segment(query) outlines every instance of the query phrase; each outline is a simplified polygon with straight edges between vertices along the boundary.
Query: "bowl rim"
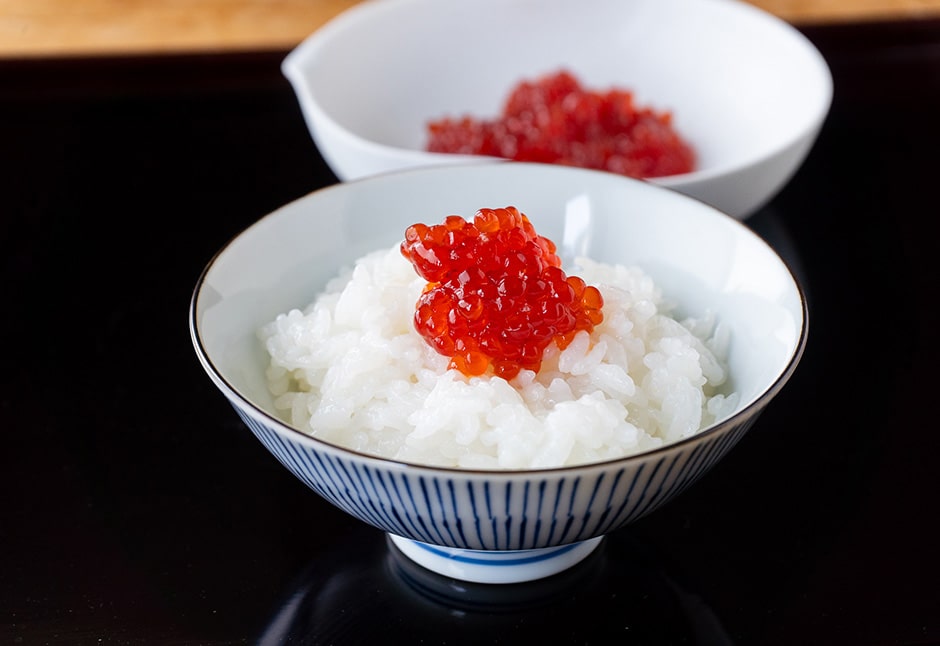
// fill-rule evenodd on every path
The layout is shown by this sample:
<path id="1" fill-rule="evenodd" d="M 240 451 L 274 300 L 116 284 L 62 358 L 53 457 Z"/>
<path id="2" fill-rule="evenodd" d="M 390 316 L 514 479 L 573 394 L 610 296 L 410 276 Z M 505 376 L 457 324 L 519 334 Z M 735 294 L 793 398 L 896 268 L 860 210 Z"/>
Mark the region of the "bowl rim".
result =
<path id="1" fill-rule="evenodd" d="M 431 165 L 436 162 L 459 163 L 473 159 L 494 160 L 507 159 L 493 156 L 433 152 L 418 148 L 396 146 L 369 139 L 346 127 L 322 106 L 312 85 L 304 80 L 304 63 L 315 58 L 316 53 L 348 28 L 368 19 L 377 11 L 384 12 L 393 10 L 396 5 L 406 5 L 427 0 L 367 0 L 343 10 L 306 37 L 283 57 L 280 67 L 282 74 L 289 80 L 302 104 L 316 114 L 345 138 L 361 148 L 369 149 L 385 157 L 396 156 L 408 158 L 407 167 Z M 831 70 L 825 58 L 809 38 L 795 26 L 770 12 L 742 0 L 695 0 L 745 14 L 788 36 L 803 47 L 818 76 L 819 84 L 814 84 L 820 91 L 813 98 L 817 105 L 810 117 L 800 124 L 791 137 L 768 148 L 726 163 L 695 169 L 689 172 L 640 179 L 671 188 L 726 178 L 765 163 L 818 132 L 831 110 L 834 96 L 834 82 Z"/>
<path id="2" fill-rule="evenodd" d="M 323 439 L 294 427 L 243 394 L 214 363 L 203 341 L 198 313 L 202 289 L 215 265 L 233 244 L 262 223 L 274 218 L 290 207 L 329 192 L 354 190 L 356 184 L 393 176 L 432 174 L 454 172 L 460 166 L 438 165 L 389 171 L 318 188 L 288 202 L 243 227 L 229 238 L 209 259 L 200 271 L 189 300 L 188 324 L 191 338 L 198 360 L 214 384 L 232 404 L 254 417 L 262 420 L 281 435 L 287 434 L 301 443 L 314 445 L 361 462 L 366 462 L 393 469 L 471 477 L 515 477 L 540 474 L 547 475 L 624 466 L 666 456 L 682 447 L 698 443 L 737 427 L 760 414 L 772 398 L 781 391 L 795 371 L 804 353 L 808 339 L 810 319 L 806 291 L 790 262 L 745 223 L 702 201 L 666 188 L 650 185 L 649 189 L 668 192 L 671 199 L 690 201 L 724 219 L 728 225 L 762 245 L 780 261 L 794 285 L 800 306 L 801 324 L 798 338 L 784 367 L 766 387 L 749 403 L 726 418 L 701 429 L 692 435 L 665 443 L 659 447 L 615 458 L 560 466 L 531 468 L 499 468 L 487 469 L 432 465 L 387 457 L 362 451 Z M 484 164 L 492 166 L 508 163 L 516 166 L 547 167 L 580 173 L 605 173 L 601 171 L 549 164 L 507 161 Z M 645 183 L 640 180 L 608 173 L 616 182 Z"/>

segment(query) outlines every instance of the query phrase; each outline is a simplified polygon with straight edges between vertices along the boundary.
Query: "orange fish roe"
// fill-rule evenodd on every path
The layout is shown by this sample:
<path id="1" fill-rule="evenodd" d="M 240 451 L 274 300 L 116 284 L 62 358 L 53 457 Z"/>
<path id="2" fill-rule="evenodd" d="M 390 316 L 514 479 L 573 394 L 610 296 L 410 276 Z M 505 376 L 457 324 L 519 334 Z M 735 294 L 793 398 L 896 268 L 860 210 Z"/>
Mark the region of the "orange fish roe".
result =
<path id="1" fill-rule="evenodd" d="M 497 376 L 512 380 L 522 369 L 539 371 L 545 348 L 553 341 L 563 350 L 580 330 L 590 331 L 603 320 L 603 300 L 599 291 L 576 276 L 567 276 L 563 270 L 553 242 L 537 233 L 526 215 L 513 206 L 495 209 L 481 208 L 470 223 L 459 215 L 449 215 L 438 225 L 415 224 L 407 228 L 400 251 L 428 283 L 415 306 L 414 327 L 436 351 L 451 358 L 450 366 L 469 376 L 485 374 L 489 369 Z"/>
<path id="2" fill-rule="evenodd" d="M 535 80 L 521 82 L 512 89 L 500 117 L 492 120 L 480 120 L 468 116 L 433 120 L 427 123 L 428 140 L 425 149 L 434 152 L 485 155 L 521 161 L 551 163 L 604 170 L 636 178 L 657 177 L 689 172 L 695 169 L 694 149 L 672 128 L 672 114 L 636 106 L 631 92 L 620 89 L 598 92 L 585 89 L 570 72 L 562 71 Z"/>

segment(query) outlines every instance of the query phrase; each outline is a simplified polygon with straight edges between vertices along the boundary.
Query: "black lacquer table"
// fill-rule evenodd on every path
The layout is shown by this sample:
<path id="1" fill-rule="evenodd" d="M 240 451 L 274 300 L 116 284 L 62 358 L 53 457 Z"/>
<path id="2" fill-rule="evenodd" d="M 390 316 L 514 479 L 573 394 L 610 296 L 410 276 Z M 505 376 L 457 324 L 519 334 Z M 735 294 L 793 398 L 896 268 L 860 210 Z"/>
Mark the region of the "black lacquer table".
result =
<path id="1" fill-rule="evenodd" d="M 831 65 L 835 83 L 833 109 L 809 158 L 785 190 L 747 222 L 793 264 L 809 295 L 811 328 L 805 357 L 791 382 L 723 463 L 669 505 L 609 537 L 591 559 L 553 579 L 510 587 L 462 584 L 430 574 L 400 557 L 381 533 L 330 507 L 276 462 L 238 420 L 196 361 L 187 328 L 189 299 L 199 273 L 216 249 L 243 228 L 280 205 L 336 181 L 310 139 L 291 89 L 278 69 L 285 52 L 0 62 L 0 226 L 3 323 L 0 389 L 0 644 L 518 644 L 928 644 L 940 644 L 940 337 L 937 310 L 940 247 L 940 21 L 803 27 Z"/>

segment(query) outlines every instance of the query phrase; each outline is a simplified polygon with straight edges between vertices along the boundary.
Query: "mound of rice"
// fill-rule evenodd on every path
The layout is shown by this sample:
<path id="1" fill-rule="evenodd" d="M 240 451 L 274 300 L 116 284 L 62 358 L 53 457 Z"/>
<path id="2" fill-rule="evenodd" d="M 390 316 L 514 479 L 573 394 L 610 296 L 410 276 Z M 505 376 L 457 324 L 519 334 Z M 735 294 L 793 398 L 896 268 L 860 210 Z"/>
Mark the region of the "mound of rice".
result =
<path id="1" fill-rule="evenodd" d="M 676 321 L 651 278 L 639 269 L 607 265 L 583 258 L 569 272 L 598 287 L 605 300 L 603 321 L 590 335 L 582 331 L 563 352 L 551 344 L 538 374 L 525 370 L 511 382 L 495 377 L 469 377 L 448 368 L 448 358 L 436 353 L 412 328 L 414 305 L 425 283 L 395 246 L 363 256 L 354 267 L 331 281 L 321 295 L 303 311 L 297 309 L 281 314 L 258 332 L 271 358 L 266 376 L 278 410 L 289 424 L 324 440 L 360 451 L 413 463 L 475 469 L 544 468 L 606 460 L 645 451 L 695 433 L 732 412 L 738 397 L 720 390 L 726 379 L 727 334 L 712 318 Z"/>

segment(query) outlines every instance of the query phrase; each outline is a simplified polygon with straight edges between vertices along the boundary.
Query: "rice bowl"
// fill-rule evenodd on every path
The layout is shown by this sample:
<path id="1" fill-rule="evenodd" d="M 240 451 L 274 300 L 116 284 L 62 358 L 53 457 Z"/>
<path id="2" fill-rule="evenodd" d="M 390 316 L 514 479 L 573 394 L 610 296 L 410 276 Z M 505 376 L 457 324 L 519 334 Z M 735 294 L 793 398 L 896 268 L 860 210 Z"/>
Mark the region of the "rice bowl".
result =
<path id="1" fill-rule="evenodd" d="M 343 511 L 380 530 L 408 557 L 437 573 L 472 582 L 507 583 L 543 578 L 576 564 L 593 551 L 605 535 L 636 521 L 679 495 L 720 462 L 752 426 L 796 370 L 807 341 L 808 319 L 804 291 L 784 260 L 748 227 L 707 205 L 661 187 L 608 173 L 554 165 L 498 162 L 412 169 L 329 186 L 281 207 L 238 234 L 209 261 L 196 284 L 190 306 L 190 331 L 196 355 L 209 378 L 266 450 L 311 490 Z M 344 431 L 336 420 L 318 419 L 316 433 L 294 425 L 280 398 L 302 380 L 269 370 L 272 355 L 257 335 L 284 314 L 304 336 L 303 309 L 324 292 L 340 293 L 347 280 L 344 269 L 373 254 L 379 263 L 413 221 L 446 213 L 468 213 L 486 204 L 526 204 L 541 232 L 558 242 L 559 257 L 567 268 L 590 257 L 600 275 L 612 267 L 639 268 L 652 283 L 643 287 L 662 294 L 656 310 L 708 348 L 718 363 L 700 362 L 692 369 L 715 374 L 706 396 L 723 395 L 712 422 L 704 405 L 701 430 L 624 455 L 605 458 L 574 448 L 568 457 L 590 460 L 569 466 L 500 468 L 497 454 L 485 456 L 486 468 L 439 466 L 418 456 L 386 457 L 320 434 Z M 437 420 L 433 441 L 450 436 L 452 448 L 466 438 L 450 418 Z M 375 323 L 395 308 L 370 309 L 351 299 L 352 310 Z M 590 388 L 614 390 L 627 381 L 606 375 Z M 400 280 L 403 297 L 394 299 L 402 309 L 411 307 L 410 278 Z M 482 424 L 468 445 L 477 453 L 486 430 Z M 428 357 L 437 381 L 447 381 L 438 359 Z M 420 407 L 397 417 L 423 423 Z M 364 364 L 389 354 L 357 353 Z M 631 378 L 640 393 L 644 379 L 630 367 Z M 585 416 L 580 414 L 566 426 L 584 428 Z M 543 365 L 547 374 L 561 367 L 551 358 Z M 451 408 L 456 400 L 445 387 L 441 396 Z M 421 353 L 401 340 L 403 355 Z M 598 348 L 604 325 L 595 327 Z M 646 422 L 627 417 L 638 430 Z M 442 385 L 461 389 L 460 379 Z M 219 438 L 220 457 L 228 440 Z M 619 282 L 606 276 L 598 284 Z M 720 386 L 719 367 L 727 372 Z"/>

